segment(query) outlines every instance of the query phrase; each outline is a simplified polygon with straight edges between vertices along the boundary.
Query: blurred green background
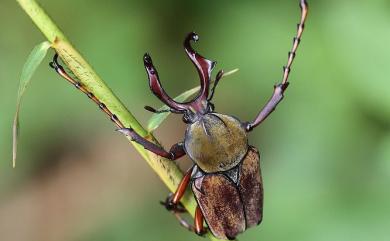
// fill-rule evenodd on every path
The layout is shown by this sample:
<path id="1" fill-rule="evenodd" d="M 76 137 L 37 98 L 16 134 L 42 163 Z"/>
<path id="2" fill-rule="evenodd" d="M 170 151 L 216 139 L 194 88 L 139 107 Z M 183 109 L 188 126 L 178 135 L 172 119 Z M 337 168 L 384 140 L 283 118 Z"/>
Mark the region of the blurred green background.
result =
<path id="1" fill-rule="evenodd" d="M 250 135 L 250 143 L 260 149 L 265 190 L 264 220 L 262 224 L 239 236 L 240 241 L 259 240 L 321 241 L 332 240 L 390 240 L 390 88 L 388 70 L 390 62 L 390 2 L 386 0 L 340 0 L 316 1 L 309 1 L 310 11 L 305 31 L 290 78 L 291 84 L 285 99 L 273 115 Z M 15 241 L 33 240 L 40 241 L 204 240 L 180 227 L 173 216 L 157 203 L 166 197 L 168 190 L 142 159 L 93 103 L 54 73 L 47 65 L 52 55 L 48 56 L 36 73 L 24 99 L 21 115 L 21 133 L 19 155 L 16 170 L 11 167 L 11 129 L 20 72 L 29 52 L 45 38 L 13 0 L 0 1 L 0 134 L 0 240 Z M 151 115 L 142 108 L 145 104 L 158 107 L 162 104 L 149 90 L 142 60 L 145 51 L 151 53 L 165 87 L 170 95 L 174 96 L 198 84 L 198 78 L 194 68 L 183 52 L 182 41 L 187 33 L 194 30 L 202 39 L 194 46 L 201 54 L 218 61 L 217 69 L 240 68 L 239 72 L 221 82 L 215 97 L 216 110 L 248 121 L 254 117 L 272 93 L 272 86 L 281 79 L 282 72 L 300 14 L 297 0 L 255 1 L 129 1 L 73 0 L 61 1 L 39 0 L 41 4 L 73 43 L 144 126 Z M 172 115 L 155 134 L 166 147 L 182 139 L 185 127 L 180 117 Z M 185 169 L 190 163 L 186 157 L 180 165 Z"/>

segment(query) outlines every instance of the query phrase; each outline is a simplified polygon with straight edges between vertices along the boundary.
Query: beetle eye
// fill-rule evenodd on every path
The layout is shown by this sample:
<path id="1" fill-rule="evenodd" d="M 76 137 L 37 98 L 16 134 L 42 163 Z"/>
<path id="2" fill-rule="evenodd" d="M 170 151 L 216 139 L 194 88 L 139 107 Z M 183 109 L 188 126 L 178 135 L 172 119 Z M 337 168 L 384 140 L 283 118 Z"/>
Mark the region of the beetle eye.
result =
<path id="1" fill-rule="evenodd" d="M 182 119 L 184 123 L 189 124 L 187 123 L 191 123 L 190 122 L 189 116 L 185 114 L 186 115 L 183 115 Z"/>

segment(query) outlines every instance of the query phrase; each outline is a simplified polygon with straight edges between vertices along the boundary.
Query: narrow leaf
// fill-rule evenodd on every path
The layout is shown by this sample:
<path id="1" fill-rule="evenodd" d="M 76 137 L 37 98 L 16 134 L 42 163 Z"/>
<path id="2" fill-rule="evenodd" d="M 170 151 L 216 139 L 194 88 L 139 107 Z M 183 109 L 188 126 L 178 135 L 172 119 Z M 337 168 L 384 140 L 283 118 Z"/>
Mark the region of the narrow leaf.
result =
<path id="1" fill-rule="evenodd" d="M 151 132 L 158 128 L 165 119 L 169 116 L 170 112 L 166 112 L 162 113 L 157 113 L 153 114 L 151 118 L 149 119 L 147 127 L 148 132 Z M 174 98 L 175 101 L 180 102 L 184 102 L 188 100 L 192 96 L 200 91 L 200 86 L 198 86 L 186 91 Z M 237 72 L 240 69 L 235 69 L 222 74 L 222 78 L 231 75 Z M 162 106 L 162 107 L 157 110 L 159 111 L 169 109 L 169 107 L 165 105 Z M 214 82 L 213 80 L 212 83 Z"/>
<path id="2" fill-rule="evenodd" d="M 240 70 L 237 68 L 230 71 L 226 72 L 224 72 L 222 77 L 226 77 L 234 74 Z"/>
<path id="3" fill-rule="evenodd" d="M 41 62 L 42 62 L 47 53 L 47 52 L 51 45 L 46 41 L 34 47 L 34 48 L 28 57 L 26 62 L 23 67 L 20 79 L 17 101 L 16 112 L 14 117 L 13 128 L 13 160 L 12 158 L 13 168 L 16 165 L 17 147 L 19 131 L 19 116 L 21 101 L 27 87 L 30 82 L 32 76 Z"/>

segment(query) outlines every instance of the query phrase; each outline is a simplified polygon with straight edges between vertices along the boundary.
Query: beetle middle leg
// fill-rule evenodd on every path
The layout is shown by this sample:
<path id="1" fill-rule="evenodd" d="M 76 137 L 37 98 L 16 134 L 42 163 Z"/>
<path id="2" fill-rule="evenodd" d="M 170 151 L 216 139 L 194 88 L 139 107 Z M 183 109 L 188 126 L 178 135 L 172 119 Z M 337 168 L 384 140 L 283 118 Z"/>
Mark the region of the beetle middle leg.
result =
<path id="1" fill-rule="evenodd" d="M 188 185 L 189 185 L 193 168 L 192 166 L 186 173 L 179 184 L 177 189 L 174 194 L 168 196 L 165 201 L 160 202 L 166 209 L 173 213 L 176 218 L 179 222 L 181 226 L 201 236 L 205 234 L 207 230 L 203 225 L 204 219 L 203 215 L 199 206 L 197 206 L 195 213 L 194 221 L 194 225 L 192 225 L 186 220 L 180 214 L 188 211 L 181 205 L 180 201 L 184 194 Z"/>
<path id="2" fill-rule="evenodd" d="M 173 195 L 170 195 L 166 198 L 165 202 L 161 202 L 162 205 L 166 207 L 167 210 L 175 212 L 186 212 L 186 211 L 182 205 L 181 207 L 180 201 L 184 194 L 188 185 L 189 185 L 193 168 L 192 166 L 186 173 L 180 182 L 178 186 L 178 187 Z"/>

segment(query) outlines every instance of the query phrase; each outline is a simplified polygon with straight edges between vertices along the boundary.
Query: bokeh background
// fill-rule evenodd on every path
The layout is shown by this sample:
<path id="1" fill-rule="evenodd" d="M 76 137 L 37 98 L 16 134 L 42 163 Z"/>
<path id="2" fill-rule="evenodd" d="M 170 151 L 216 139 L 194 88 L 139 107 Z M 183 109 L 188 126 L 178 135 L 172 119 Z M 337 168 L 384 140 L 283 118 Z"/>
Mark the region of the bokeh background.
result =
<path id="1" fill-rule="evenodd" d="M 260 149 L 265 190 L 264 220 L 261 226 L 249 230 L 239 237 L 240 241 L 259 240 L 321 241 L 334 240 L 390 240 L 390 82 L 388 72 L 390 61 L 390 2 L 386 0 L 340 0 L 312 1 L 306 29 L 290 78 L 291 84 L 285 99 L 274 114 L 250 135 L 250 143 Z M 180 228 L 173 216 L 157 203 L 166 197 L 168 190 L 142 159 L 93 103 L 54 73 L 47 65 L 52 55 L 48 56 L 36 73 L 24 99 L 21 115 L 21 133 L 19 155 L 16 170 L 11 167 L 11 129 L 20 72 L 29 52 L 45 38 L 13 0 L 1 0 L 0 9 L 0 240 L 15 241 L 43 241 L 204 240 Z M 183 52 L 182 41 L 187 33 L 195 30 L 201 37 L 195 48 L 205 56 L 218 61 L 217 69 L 241 69 L 238 73 L 223 80 L 217 90 L 215 102 L 218 111 L 236 116 L 243 120 L 252 119 L 272 93 L 272 86 L 280 80 L 300 13 L 297 0 L 257 1 L 130 1 L 72 0 L 62 1 L 40 0 L 41 4 L 69 38 L 137 118 L 145 125 L 151 114 L 142 109 L 145 104 L 158 107 L 162 104 L 149 91 L 142 61 L 143 52 L 150 52 L 159 71 L 163 84 L 172 97 L 200 83 L 195 70 Z M 166 147 L 182 139 L 185 127 L 179 116 L 171 115 L 155 134 Z M 185 168 L 191 163 L 185 158 L 180 165 Z"/>

